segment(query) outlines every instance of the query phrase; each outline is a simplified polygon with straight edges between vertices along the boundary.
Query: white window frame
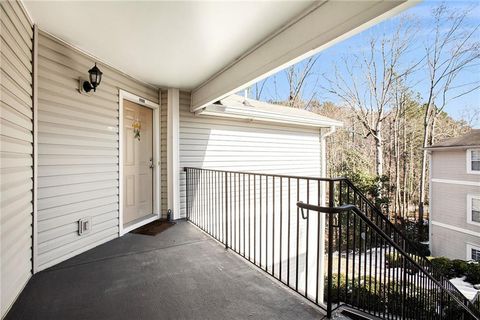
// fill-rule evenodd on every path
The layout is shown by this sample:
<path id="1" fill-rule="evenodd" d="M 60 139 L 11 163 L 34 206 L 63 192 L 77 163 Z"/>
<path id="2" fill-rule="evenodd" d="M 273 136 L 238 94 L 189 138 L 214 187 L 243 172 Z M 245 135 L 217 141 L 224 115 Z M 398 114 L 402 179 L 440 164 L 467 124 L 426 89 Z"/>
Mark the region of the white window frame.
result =
<path id="1" fill-rule="evenodd" d="M 467 194 L 467 207 L 466 205 L 467 211 L 467 223 L 474 225 L 480 226 L 480 222 L 473 221 L 472 216 L 472 209 L 473 209 L 472 205 L 472 201 L 473 199 L 477 199 L 480 200 L 480 194 Z"/>
<path id="2" fill-rule="evenodd" d="M 480 251 L 480 245 L 469 243 L 467 243 L 466 246 L 466 259 L 467 261 L 472 260 L 472 249 L 474 249 Z"/>
<path id="3" fill-rule="evenodd" d="M 476 148 L 472 149 L 467 149 L 466 152 L 466 169 L 468 174 L 480 174 L 480 171 L 472 170 L 472 160 L 471 155 L 472 151 L 480 151 L 480 149 L 479 148 Z"/>

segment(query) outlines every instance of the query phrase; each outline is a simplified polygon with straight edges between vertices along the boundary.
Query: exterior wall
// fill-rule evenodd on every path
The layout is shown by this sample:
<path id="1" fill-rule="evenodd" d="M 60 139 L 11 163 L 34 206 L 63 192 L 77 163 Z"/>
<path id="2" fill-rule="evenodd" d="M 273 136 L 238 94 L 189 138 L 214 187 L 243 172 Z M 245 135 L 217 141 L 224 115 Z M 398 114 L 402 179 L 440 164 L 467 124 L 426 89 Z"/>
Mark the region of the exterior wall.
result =
<path id="1" fill-rule="evenodd" d="M 33 65 L 32 61 L 33 39 L 33 31 L 32 26 L 20 3 L 13 1 L 0 1 L 0 20 L 1 54 L 0 67 L 1 71 L 0 102 L 0 276 L 0 319 L 4 316 L 30 277 L 32 270 L 32 259 L 33 169 L 33 104 L 32 100 L 33 90 Z"/>
<path id="2" fill-rule="evenodd" d="M 432 166 L 432 170 L 431 177 L 434 179 L 441 179 L 458 180 L 465 181 L 480 182 L 480 175 L 476 174 L 468 174 L 466 168 L 466 149 L 458 149 L 456 150 L 451 150 L 433 151 L 431 155 Z"/>
<path id="3" fill-rule="evenodd" d="M 432 151 L 431 158 L 431 197 L 430 201 L 431 215 L 431 223 L 430 238 L 432 254 L 436 256 L 445 256 L 450 258 L 467 259 L 467 244 L 480 245 L 480 225 L 466 222 L 468 218 L 467 207 L 467 195 L 480 195 L 480 176 L 475 174 L 467 174 L 466 163 L 466 149 L 458 149 L 456 150 L 444 150 Z"/>
<path id="4" fill-rule="evenodd" d="M 438 226 L 434 224 L 431 231 L 432 247 L 432 251 L 435 256 L 443 256 L 448 257 L 452 259 L 458 259 L 467 260 L 467 244 L 475 245 L 476 247 L 480 247 L 480 236 L 472 235 Z"/>
<path id="5" fill-rule="evenodd" d="M 432 189 L 432 197 L 434 201 L 432 202 L 431 207 L 433 213 L 432 218 L 433 221 L 443 223 L 474 232 L 480 233 L 480 225 L 478 225 L 467 223 L 467 194 L 473 194 L 480 195 L 480 187 L 464 185 L 454 185 L 446 183 L 433 182 L 431 187 Z"/>
<path id="6" fill-rule="evenodd" d="M 181 92 L 180 97 L 180 160 L 181 216 L 185 217 L 185 175 L 182 167 L 193 167 L 234 171 L 270 173 L 319 177 L 321 173 L 321 157 L 320 132 L 318 128 L 297 127 L 280 124 L 253 122 L 245 120 L 200 116 L 196 116 L 189 111 L 190 95 L 185 92 Z"/>
<path id="7" fill-rule="evenodd" d="M 116 70 L 101 64 L 97 64 L 103 72 L 102 82 L 97 91 L 89 96 L 78 93 L 79 77 L 86 78 L 95 60 L 41 32 L 39 38 L 38 77 L 38 247 L 38 270 L 42 270 L 118 236 L 119 230 L 118 220 L 119 198 L 118 177 L 119 165 L 118 142 L 119 122 L 118 97 L 119 89 L 127 90 L 158 104 L 158 90 L 136 81 Z M 77 220 L 84 217 L 92 217 L 92 231 L 80 237 L 77 233 Z"/>

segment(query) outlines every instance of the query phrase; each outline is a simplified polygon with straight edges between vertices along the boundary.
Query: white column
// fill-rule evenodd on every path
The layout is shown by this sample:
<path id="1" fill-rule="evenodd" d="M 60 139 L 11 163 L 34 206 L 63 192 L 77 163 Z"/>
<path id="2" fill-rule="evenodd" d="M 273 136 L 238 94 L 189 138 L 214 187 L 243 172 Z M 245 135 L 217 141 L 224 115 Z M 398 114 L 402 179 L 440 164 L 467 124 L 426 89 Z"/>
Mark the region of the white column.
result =
<path id="1" fill-rule="evenodd" d="M 167 197 L 168 207 L 172 212 L 173 219 L 177 219 L 180 218 L 180 192 L 179 169 L 180 164 L 179 161 L 179 89 L 168 89 L 167 106 Z"/>

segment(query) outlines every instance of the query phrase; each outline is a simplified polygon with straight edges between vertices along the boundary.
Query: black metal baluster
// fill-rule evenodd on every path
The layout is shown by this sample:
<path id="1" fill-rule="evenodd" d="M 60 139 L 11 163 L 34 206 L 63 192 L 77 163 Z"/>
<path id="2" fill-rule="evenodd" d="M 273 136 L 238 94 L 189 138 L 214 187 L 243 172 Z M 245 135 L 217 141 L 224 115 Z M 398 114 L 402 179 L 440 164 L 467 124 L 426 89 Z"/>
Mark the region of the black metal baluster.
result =
<path id="1" fill-rule="evenodd" d="M 265 270 L 268 274 L 268 197 L 269 193 L 268 190 L 268 186 L 269 182 L 268 175 L 265 176 L 266 181 L 265 192 L 266 196 L 265 203 L 265 248 Z"/>
<path id="2" fill-rule="evenodd" d="M 333 278 L 333 216 L 330 212 L 328 215 L 328 249 L 327 272 L 327 318 L 331 318 L 332 312 L 332 305 L 333 301 L 332 299 L 333 281 L 332 276 Z M 333 181 L 329 181 L 329 207 L 334 207 L 333 189 L 334 191 Z"/>
<path id="3" fill-rule="evenodd" d="M 321 215 L 323 215 L 324 214 L 319 212 L 317 216 L 317 250 L 316 263 L 317 267 L 316 274 L 316 286 L 315 303 L 318 304 L 319 293 L 320 289 L 319 287 L 321 256 L 320 256 L 321 234 L 323 233 L 321 229 Z M 320 206 L 321 204 L 321 183 L 319 178 L 317 181 L 317 205 Z M 322 254 L 323 256 L 323 251 Z"/>
<path id="4" fill-rule="evenodd" d="M 272 189 L 272 194 L 273 192 L 272 199 L 272 268 L 271 268 L 273 277 L 275 274 L 275 248 L 275 176 L 272 176 L 272 184 L 273 182 Z"/>
<path id="5" fill-rule="evenodd" d="M 309 244 L 309 210 L 307 210 L 306 229 L 305 235 L 306 243 L 305 265 L 305 297 L 308 297 L 308 264 Z M 307 188 L 307 203 L 309 203 L 310 199 L 310 180 L 306 178 Z"/>
<path id="6" fill-rule="evenodd" d="M 260 261 L 259 265 L 261 269 L 262 263 L 262 222 L 262 197 L 263 199 L 262 192 L 262 175 L 259 175 L 260 181 L 259 188 L 260 186 L 260 215 L 259 234 L 260 232 L 259 239 L 259 247 Z"/>
<path id="7" fill-rule="evenodd" d="M 256 175 L 253 175 L 254 193 L 254 233 L 254 243 L 253 247 L 254 253 L 254 263 L 257 264 L 256 249 L 256 234 L 257 236 L 256 225 L 257 221 L 256 214 L 256 206 L 257 202 L 256 197 Z"/>
<path id="8" fill-rule="evenodd" d="M 246 191 L 245 184 L 245 174 L 241 175 L 243 176 L 243 257 L 247 256 L 246 255 L 246 227 L 245 225 L 246 221 L 246 202 L 245 189 Z"/>
<path id="9" fill-rule="evenodd" d="M 296 266 L 295 275 L 296 279 L 295 286 L 295 290 L 298 291 L 298 287 L 299 265 L 299 209 L 297 205 L 297 212 L 296 239 Z M 299 179 L 297 178 L 297 203 L 299 200 Z"/>
<path id="10" fill-rule="evenodd" d="M 287 241 L 287 286 L 290 286 L 290 242 L 291 230 L 290 226 L 291 214 L 291 178 L 288 178 L 288 217 L 287 222 L 288 220 L 287 227 L 288 227 L 287 236 L 288 240 Z"/>

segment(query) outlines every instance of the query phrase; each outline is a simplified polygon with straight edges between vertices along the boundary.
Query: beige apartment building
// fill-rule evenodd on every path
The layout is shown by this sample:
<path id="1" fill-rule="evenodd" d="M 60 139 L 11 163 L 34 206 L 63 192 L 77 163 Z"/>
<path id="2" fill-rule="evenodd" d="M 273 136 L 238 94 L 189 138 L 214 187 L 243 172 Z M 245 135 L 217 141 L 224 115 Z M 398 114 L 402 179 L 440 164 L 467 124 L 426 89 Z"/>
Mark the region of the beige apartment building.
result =
<path id="1" fill-rule="evenodd" d="M 436 144 L 429 148 L 431 162 L 430 179 L 430 247 L 433 256 L 444 256 L 449 258 L 480 261 L 480 129 L 476 129 L 463 136 L 447 140 Z"/>

